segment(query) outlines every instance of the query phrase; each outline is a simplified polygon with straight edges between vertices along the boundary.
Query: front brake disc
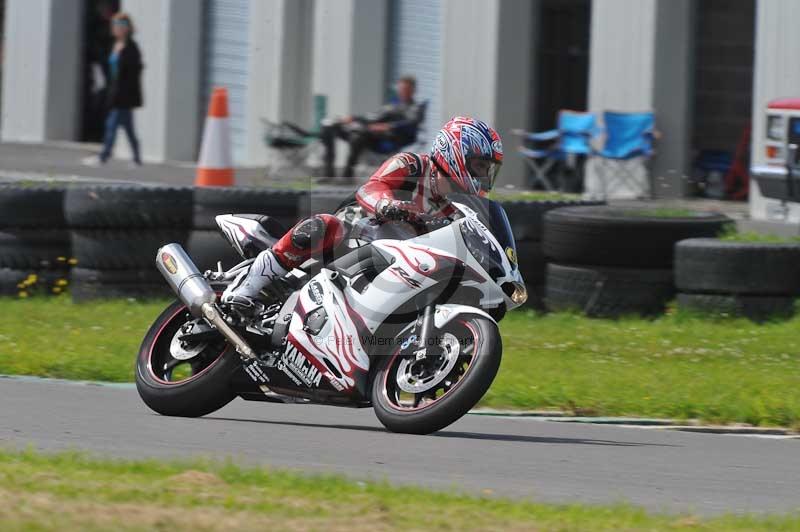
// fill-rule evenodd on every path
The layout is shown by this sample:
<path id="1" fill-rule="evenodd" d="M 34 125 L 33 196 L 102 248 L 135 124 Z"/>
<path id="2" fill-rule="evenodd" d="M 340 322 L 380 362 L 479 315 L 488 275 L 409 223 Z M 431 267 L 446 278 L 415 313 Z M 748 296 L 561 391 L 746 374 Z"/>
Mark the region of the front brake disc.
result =
<path id="1" fill-rule="evenodd" d="M 418 361 L 413 358 L 405 358 L 401 360 L 398 366 L 396 382 L 399 388 L 405 392 L 415 394 L 426 392 L 436 387 L 450 374 L 455 366 L 460 354 L 460 345 L 458 339 L 450 333 L 446 333 L 442 336 L 441 343 L 442 353 L 434 358 L 428 358 Z M 415 371 L 420 364 L 424 365 L 423 371 L 419 372 Z"/>

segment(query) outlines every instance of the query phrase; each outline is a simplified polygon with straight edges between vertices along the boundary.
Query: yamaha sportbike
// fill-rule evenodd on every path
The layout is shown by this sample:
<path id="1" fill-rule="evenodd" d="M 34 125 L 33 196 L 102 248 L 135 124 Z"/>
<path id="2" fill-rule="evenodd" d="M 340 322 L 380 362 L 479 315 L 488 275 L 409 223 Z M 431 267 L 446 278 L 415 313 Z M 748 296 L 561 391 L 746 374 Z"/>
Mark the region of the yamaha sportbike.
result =
<path id="1" fill-rule="evenodd" d="M 162 313 L 146 335 L 138 356 L 136 382 L 141 397 L 152 410 L 167 416 L 201 417 L 220 409 L 237 396 L 247 400 L 286 403 L 306 403 L 373 408 L 380 421 L 391 431 L 420 434 L 435 432 L 453 423 L 475 406 L 493 382 L 501 362 L 502 344 L 497 324 L 507 311 L 523 304 L 528 296 L 518 268 L 514 239 L 504 209 L 492 200 L 469 196 L 451 198 L 457 214 L 451 224 L 419 236 L 406 223 L 379 224 L 365 217 L 353 225 L 344 255 L 328 264 L 311 260 L 271 286 L 256 314 L 245 319 L 218 302 L 219 293 L 285 232 L 270 217 L 251 215 L 226 215 L 216 218 L 221 231 L 245 260 L 231 270 L 200 273 L 179 244 L 170 244 L 158 250 L 157 267 L 180 299 Z"/>

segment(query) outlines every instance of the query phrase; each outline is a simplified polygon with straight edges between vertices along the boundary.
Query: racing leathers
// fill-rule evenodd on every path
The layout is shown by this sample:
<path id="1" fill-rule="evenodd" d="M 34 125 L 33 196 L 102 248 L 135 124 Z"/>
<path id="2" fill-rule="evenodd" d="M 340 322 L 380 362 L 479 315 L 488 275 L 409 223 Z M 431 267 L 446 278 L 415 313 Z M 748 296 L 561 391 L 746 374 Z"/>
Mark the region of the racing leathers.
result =
<path id="1" fill-rule="evenodd" d="M 400 153 L 387 160 L 368 181 L 357 191 L 355 199 L 366 215 L 381 221 L 404 221 L 417 226 L 421 232 L 438 228 L 449 223 L 449 218 L 456 210 L 441 196 L 437 186 L 437 171 L 428 154 Z M 260 293 L 274 281 L 306 262 L 309 258 L 321 255 L 326 262 L 332 257 L 333 251 L 345 238 L 346 227 L 336 216 L 320 213 L 302 221 L 289 231 L 270 249 L 261 253 L 247 272 L 236 279 L 223 296 L 223 302 L 243 308 L 252 308 Z"/>

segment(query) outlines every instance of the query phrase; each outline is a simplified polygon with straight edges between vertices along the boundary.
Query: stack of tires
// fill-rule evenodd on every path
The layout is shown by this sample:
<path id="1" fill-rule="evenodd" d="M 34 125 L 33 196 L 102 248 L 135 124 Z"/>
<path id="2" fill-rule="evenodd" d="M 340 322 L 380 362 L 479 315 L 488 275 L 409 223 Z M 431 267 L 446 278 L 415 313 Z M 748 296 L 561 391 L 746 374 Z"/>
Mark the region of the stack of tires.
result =
<path id="1" fill-rule="evenodd" d="M 547 265 L 546 284 L 546 306 L 551 311 L 579 311 L 590 317 L 613 318 L 628 315 L 654 316 L 664 312 L 666 305 L 675 295 L 673 267 L 675 244 L 682 240 L 699 237 L 717 237 L 731 221 L 724 216 L 712 213 L 672 212 L 643 209 L 615 207 L 577 207 L 552 211 L 545 216 L 543 249 L 545 255 L 552 263 Z"/>
<path id="2" fill-rule="evenodd" d="M 297 222 L 300 202 L 303 195 L 299 191 L 283 190 L 270 190 L 250 188 L 195 188 L 193 195 L 193 228 L 187 244 L 187 251 L 201 271 L 217 269 L 217 262 L 221 262 L 224 268 L 229 268 L 241 262 L 241 258 L 219 231 L 215 219 L 218 215 L 229 214 L 267 214 L 279 221 L 287 230 Z"/>
<path id="3" fill-rule="evenodd" d="M 124 298 L 144 299 L 169 296 L 169 289 L 154 266 L 157 249 L 166 243 L 177 242 L 185 245 L 192 227 L 193 211 L 193 192 L 191 188 L 130 185 L 90 185 L 68 188 L 64 198 L 64 213 L 71 232 L 72 248 L 76 264 L 71 273 L 71 290 L 74 300 L 83 301 L 95 299 Z"/>
<path id="4" fill-rule="evenodd" d="M 800 244 L 741 243 L 710 239 L 693 239 L 678 243 L 676 251 L 676 282 L 678 290 L 678 306 L 683 310 L 708 315 L 745 317 L 757 322 L 792 317 L 795 312 L 795 304 L 800 295 Z"/>
<path id="5" fill-rule="evenodd" d="M 64 186 L 47 184 L 0 184 L 0 296 L 26 297 L 32 295 L 60 294 L 65 290 L 71 261 L 70 241 L 62 205 L 64 194 Z"/>
<path id="6" fill-rule="evenodd" d="M 552 201 L 511 201 L 503 202 L 503 206 L 509 218 L 516 243 L 520 271 L 527 286 L 529 294 L 528 306 L 538 310 L 544 310 L 544 301 L 546 262 L 542 247 L 542 241 L 544 229 L 544 219 L 546 214 L 557 209 L 569 207 L 601 205 L 601 202 L 586 202 L 578 200 L 554 200 Z"/>

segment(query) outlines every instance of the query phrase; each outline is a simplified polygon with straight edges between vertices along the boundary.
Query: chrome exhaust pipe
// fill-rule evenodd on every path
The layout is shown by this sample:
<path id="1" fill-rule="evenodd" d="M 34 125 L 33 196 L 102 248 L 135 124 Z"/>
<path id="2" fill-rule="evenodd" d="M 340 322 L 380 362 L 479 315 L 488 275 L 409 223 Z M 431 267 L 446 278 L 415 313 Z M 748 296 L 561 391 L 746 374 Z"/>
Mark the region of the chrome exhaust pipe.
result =
<path id="1" fill-rule="evenodd" d="M 187 306 L 192 315 L 198 318 L 203 317 L 203 305 L 208 304 L 215 304 L 217 300 L 217 295 L 180 244 L 173 243 L 159 249 L 157 254 L 156 261 L 157 268 L 181 301 Z"/>
<path id="2" fill-rule="evenodd" d="M 213 326 L 235 347 L 237 352 L 245 359 L 249 361 L 257 361 L 258 357 L 253 349 L 249 345 L 226 321 L 217 304 L 217 295 L 180 244 L 173 243 L 159 249 L 156 259 L 157 268 L 181 301 L 186 305 L 192 315 L 198 318 L 204 318 Z"/>

